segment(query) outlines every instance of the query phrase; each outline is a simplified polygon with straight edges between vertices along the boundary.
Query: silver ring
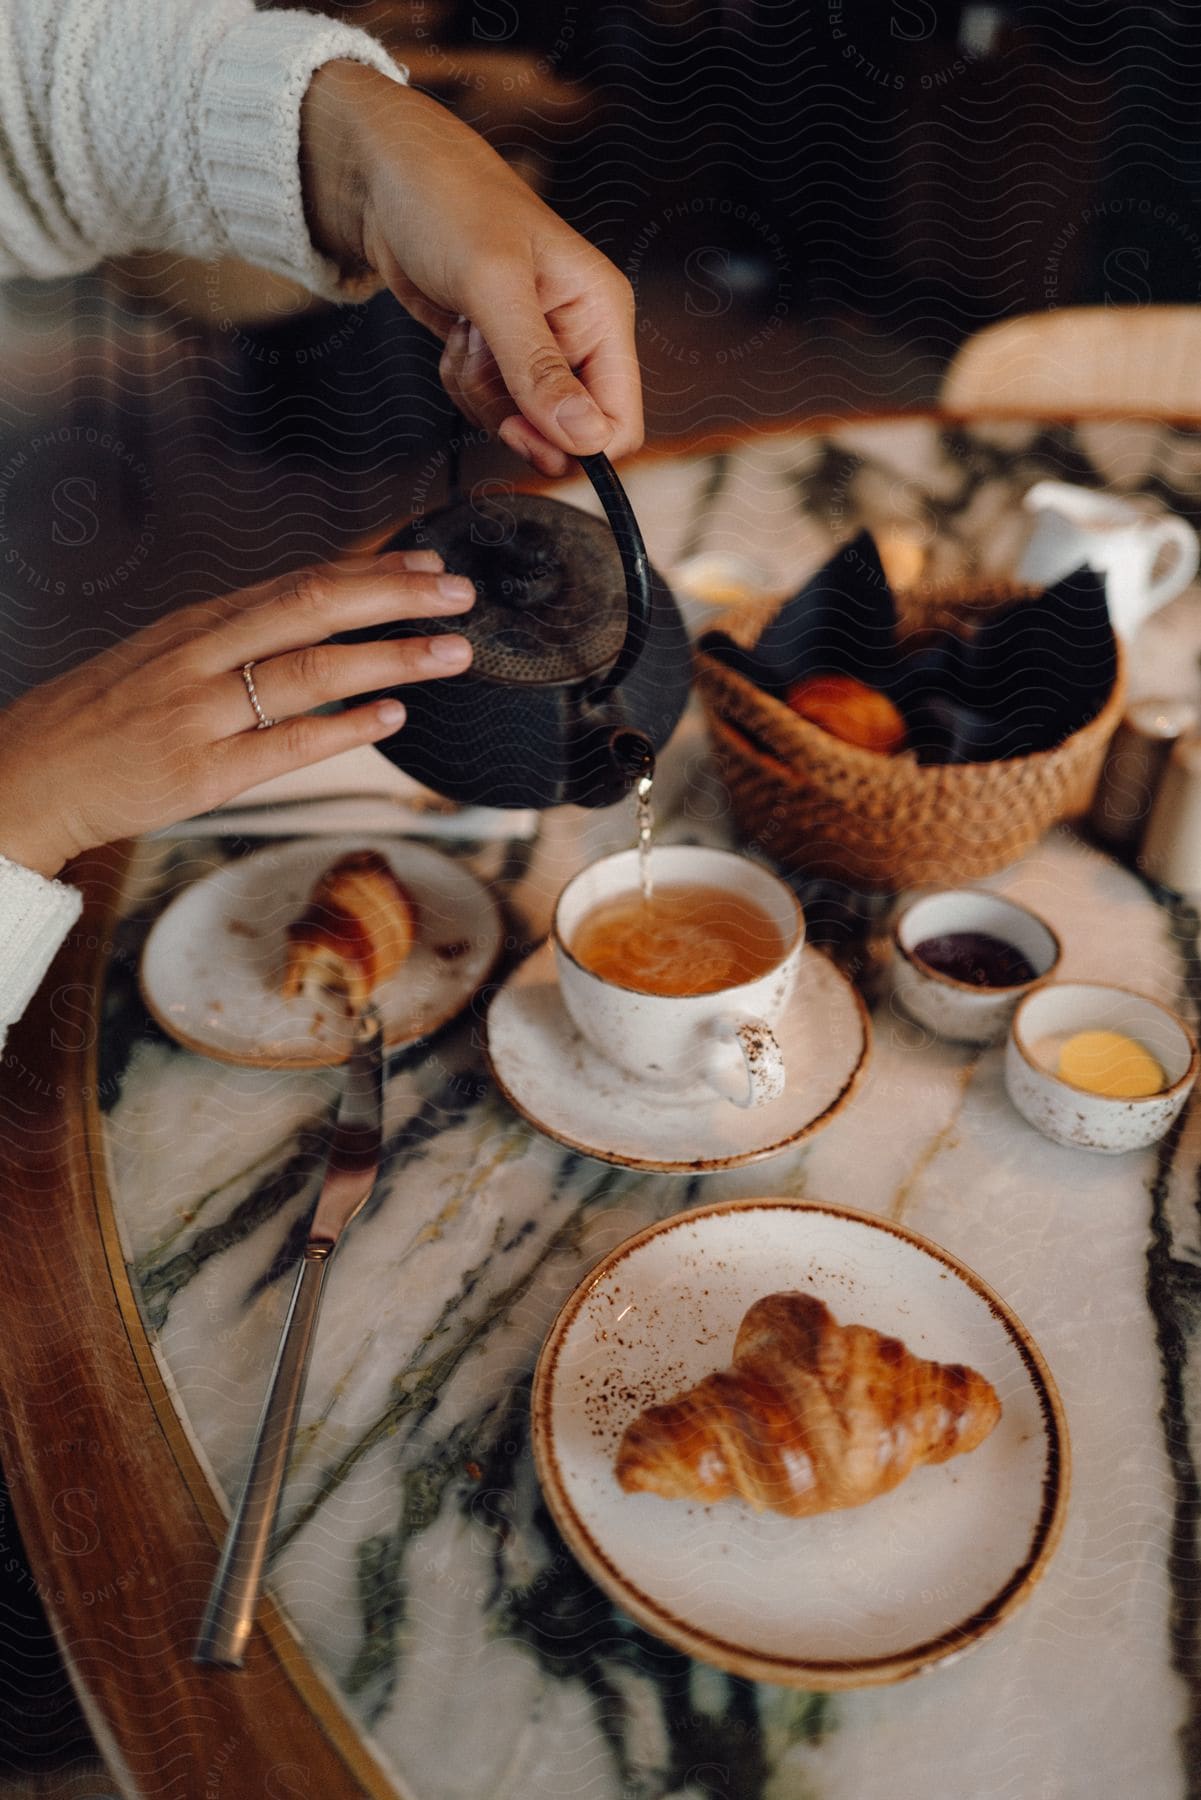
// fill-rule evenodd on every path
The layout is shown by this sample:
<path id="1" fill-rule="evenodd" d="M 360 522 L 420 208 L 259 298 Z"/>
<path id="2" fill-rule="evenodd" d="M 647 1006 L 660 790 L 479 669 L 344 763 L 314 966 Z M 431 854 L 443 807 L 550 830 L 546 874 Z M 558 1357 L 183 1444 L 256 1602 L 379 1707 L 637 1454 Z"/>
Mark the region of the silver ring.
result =
<path id="1" fill-rule="evenodd" d="M 256 663 L 252 660 L 243 665 L 241 673 L 248 699 L 257 719 L 257 730 L 269 729 L 278 722 L 265 714 L 258 697 L 252 673 Z"/>

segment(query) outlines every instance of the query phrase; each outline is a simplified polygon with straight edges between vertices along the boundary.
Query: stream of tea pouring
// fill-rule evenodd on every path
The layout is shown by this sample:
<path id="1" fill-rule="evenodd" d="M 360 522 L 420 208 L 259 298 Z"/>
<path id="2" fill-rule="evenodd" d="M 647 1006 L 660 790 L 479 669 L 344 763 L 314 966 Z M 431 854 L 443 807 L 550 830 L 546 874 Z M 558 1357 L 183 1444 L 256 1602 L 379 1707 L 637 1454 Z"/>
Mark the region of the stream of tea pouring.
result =
<path id="1" fill-rule="evenodd" d="M 643 899 L 648 902 L 653 896 L 653 880 L 651 854 L 653 837 L 654 815 L 652 801 L 653 773 L 647 773 L 640 777 L 636 786 L 636 816 L 637 820 L 640 885 Z"/>
<path id="2" fill-rule="evenodd" d="M 635 798 L 639 880 L 643 900 L 649 902 L 653 895 L 652 852 L 654 820 L 652 798 L 655 769 L 655 754 L 652 742 L 641 732 L 630 730 L 618 733 L 613 742 L 613 752 L 630 770 Z"/>

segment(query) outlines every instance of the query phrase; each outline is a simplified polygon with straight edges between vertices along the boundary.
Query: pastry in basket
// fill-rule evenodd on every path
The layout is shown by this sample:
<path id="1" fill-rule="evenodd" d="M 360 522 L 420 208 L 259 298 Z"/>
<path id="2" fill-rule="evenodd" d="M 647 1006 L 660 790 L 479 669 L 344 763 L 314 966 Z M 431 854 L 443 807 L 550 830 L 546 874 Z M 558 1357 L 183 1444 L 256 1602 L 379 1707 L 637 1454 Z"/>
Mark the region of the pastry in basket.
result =
<path id="1" fill-rule="evenodd" d="M 787 703 L 793 711 L 842 741 L 886 755 L 894 755 L 905 747 L 907 729 L 904 717 L 884 693 L 844 674 L 808 677 L 791 684 L 786 695 Z"/>
<path id="2" fill-rule="evenodd" d="M 739 1496 L 758 1511 L 769 1509 L 795 1518 L 862 1504 L 898 1485 L 919 1463 L 936 1463 L 977 1448 L 1000 1418 L 1001 1404 L 989 1382 L 973 1369 L 918 1359 L 898 1340 L 862 1326 L 840 1326 L 822 1301 L 807 1293 L 785 1292 L 765 1296 L 750 1307 L 738 1330 L 731 1367 L 718 1371 L 673 1400 L 647 1409 L 627 1427 L 618 1450 L 615 1470 L 622 1489 L 705 1502 Z"/>
<path id="3" fill-rule="evenodd" d="M 285 998 L 332 993 L 344 996 L 348 1009 L 357 1013 L 374 990 L 395 973 L 409 955 L 417 933 L 414 906 L 384 856 L 371 849 L 342 856 L 316 883 L 304 914 L 288 926 L 285 966 L 281 990 Z"/>

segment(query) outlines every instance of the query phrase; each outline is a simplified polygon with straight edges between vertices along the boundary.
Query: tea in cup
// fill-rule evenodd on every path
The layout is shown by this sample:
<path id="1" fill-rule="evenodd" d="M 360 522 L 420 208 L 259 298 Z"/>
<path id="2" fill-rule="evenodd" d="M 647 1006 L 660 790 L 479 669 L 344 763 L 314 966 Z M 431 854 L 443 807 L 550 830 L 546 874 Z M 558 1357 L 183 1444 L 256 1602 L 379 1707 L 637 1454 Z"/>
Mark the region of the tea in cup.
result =
<path id="1" fill-rule="evenodd" d="M 593 863 L 570 881 L 558 899 L 552 931 L 561 993 L 571 1021 L 590 1044 L 624 1072 L 651 1087 L 676 1091 L 704 1083 L 739 1107 L 758 1106 L 778 1097 L 786 1081 L 783 1057 L 772 1026 L 787 1005 L 796 984 L 804 945 L 803 915 L 789 888 L 769 871 L 734 853 L 694 846 L 662 846 L 652 851 L 653 892 L 646 898 L 640 889 L 638 851 L 621 852 Z"/>

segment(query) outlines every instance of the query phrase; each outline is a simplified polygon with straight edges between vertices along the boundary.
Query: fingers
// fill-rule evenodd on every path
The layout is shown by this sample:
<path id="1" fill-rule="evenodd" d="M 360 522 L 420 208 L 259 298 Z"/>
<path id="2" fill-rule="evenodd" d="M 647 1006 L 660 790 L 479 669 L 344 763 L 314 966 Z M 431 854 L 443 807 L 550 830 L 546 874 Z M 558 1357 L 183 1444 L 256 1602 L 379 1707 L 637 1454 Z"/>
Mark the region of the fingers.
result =
<path id="1" fill-rule="evenodd" d="M 348 645 L 318 644 L 255 664 L 252 675 L 260 705 L 268 718 L 282 721 L 329 703 L 413 682 L 454 676 L 470 666 L 472 651 L 468 640 L 453 635 Z M 256 721 L 241 670 L 222 677 L 219 728 L 231 734 L 254 728 Z"/>
<path id="2" fill-rule="evenodd" d="M 461 413 L 472 422 L 498 435 L 508 447 L 546 477 L 557 478 L 569 472 L 570 460 L 565 452 L 548 442 L 540 433 L 513 410 L 513 402 L 497 363 L 477 326 L 462 318 L 448 336 L 440 363 L 440 374 L 444 388 Z"/>
<path id="3" fill-rule="evenodd" d="M 616 308 L 608 323 L 599 320 L 595 338 L 579 359 L 574 358 L 578 373 L 601 408 L 614 423 L 614 432 L 606 450 L 611 459 L 635 452 L 643 443 L 644 429 L 641 375 L 637 357 L 634 327 L 633 296 L 630 290 L 629 308 Z"/>
<path id="4" fill-rule="evenodd" d="M 498 427 L 498 435 L 508 448 L 527 462 L 539 473 L 550 478 L 556 479 L 566 474 L 571 466 L 570 460 L 564 452 L 551 444 L 519 414 L 512 414 Z"/>
<path id="5" fill-rule="evenodd" d="M 447 337 L 440 362 L 439 372 L 445 389 L 460 411 L 475 424 L 495 432 L 503 420 L 513 413 L 513 403 L 496 362 L 480 330 L 466 319 L 457 320 Z"/>
<path id="6" fill-rule="evenodd" d="M 268 730 L 237 734 L 215 745 L 210 753 L 216 765 L 211 772 L 211 786 L 228 799 L 265 780 L 314 763 L 360 745 L 379 742 L 395 733 L 405 721 L 405 708 L 397 701 L 384 699 L 334 715 L 293 718 Z"/>
<path id="7" fill-rule="evenodd" d="M 474 601 L 474 587 L 468 578 L 432 572 L 441 562 L 429 552 L 405 552 L 310 569 L 245 594 L 226 597 L 206 630 L 188 648 L 198 667 L 212 673 L 240 668 L 247 661 L 261 661 L 320 643 L 336 633 L 404 618 L 439 617 L 466 611 Z"/>
<path id="8" fill-rule="evenodd" d="M 215 672 L 272 652 L 267 649 L 238 655 L 248 640 L 244 620 L 259 617 L 276 603 L 298 615 L 315 597 L 318 584 L 327 582 L 330 613 L 337 622 L 298 641 L 310 641 L 342 628 L 343 617 L 354 613 L 364 623 L 379 623 L 389 618 L 462 610 L 427 580 L 443 571 L 442 559 L 433 551 L 409 551 L 383 557 L 371 554 L 269 580 L 178 609 L 105 649 L 84 665 L 100 690 L 165 655 L 186 655 L 197 672 Z M 395 586 L 394 576 L 426 575 L 426 588 Z M 431 594 L 431 604 L 417 603 L 418 592 Z"/>
<path id="9" fill-rule="evenodd" d="M 614 425 L 573 372 L 538 302 L 533 271 L 518 265 L 493 280 L 471 315 L 498 366 L 507 390 L 523 417 L 548 444 L 571 455 L 591 454 L 605 449 L 614 436 Z"/>
<path id="10" fill-rule="evenodd" d="M 643 440 L 642 391 L 635 341 L 633 291 L 617 272 L 606 264 L 586 277 L 577 296 L 543 314 L 531 275 L 524 278 L 532 311 L 512 305 L 495 328 L 513 348 L 506 354 L 501 341 L 492 342 L 483 319 L 458 321 L 447 337 L 440 368 L 445 387 L 460 409 L 476 423 L 498 434 L 508 447 L 546 476 L 558 477 L 569 470 L 568 453 L 581 456 L 603 447 L 612 458 L 637 450 Z"/>

